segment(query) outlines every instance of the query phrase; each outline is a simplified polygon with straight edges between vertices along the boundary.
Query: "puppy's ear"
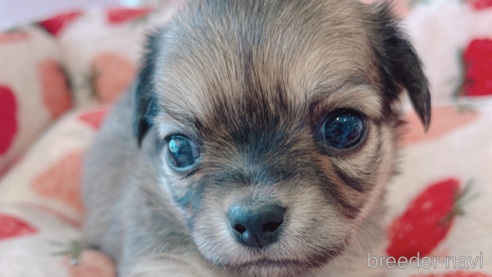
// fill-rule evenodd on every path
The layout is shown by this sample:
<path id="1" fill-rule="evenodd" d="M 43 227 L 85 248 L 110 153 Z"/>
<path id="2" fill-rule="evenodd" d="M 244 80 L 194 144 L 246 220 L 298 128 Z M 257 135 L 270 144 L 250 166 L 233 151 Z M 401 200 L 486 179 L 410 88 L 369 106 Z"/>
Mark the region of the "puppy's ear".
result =
<path id="1" fill-rule="evenodd" d="M 400 95 L 404 89 L 407 91 L 413 106 L 427 132 L 431 118 L 431 100 L 429 91 L 428 82 L 424 74 L 422 64 L 414 48 L 407 37 L 398 26 L 399 20 L 394 16 L 389 1 L 375 6 L 374 20 L 375 32 L 376 32 L 375 41 L 376 56 L 379 61 L 380 73 L 382 77 L 382 84 L 384 87 L 385 98 L 389 103 L 393 103 Z"/>
<path id="2" fill-rule="evenodd" d="M 147 37 L 146 51 L 143 57 L 141 66 L 137 81 L 137 85 L 135 95 L 135 103 L 133 119 L 133 131 L 138 143 L 139 148 L 140 147 L 144 136 L 152 125 L 153 118 L 158 114 L 158 106 L 154 86 L 155 65 L 160 45 L 159 41 L 161 38 L 162 30 L 156 30 Z"/>

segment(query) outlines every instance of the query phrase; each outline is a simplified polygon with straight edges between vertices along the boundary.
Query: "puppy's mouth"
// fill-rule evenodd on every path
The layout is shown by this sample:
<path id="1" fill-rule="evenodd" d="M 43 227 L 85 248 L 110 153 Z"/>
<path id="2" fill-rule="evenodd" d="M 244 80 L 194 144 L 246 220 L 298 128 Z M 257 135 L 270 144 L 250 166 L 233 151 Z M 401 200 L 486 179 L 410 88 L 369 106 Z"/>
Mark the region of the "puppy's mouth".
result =
<path id="1" fill-rule="evenodd" d="M 235 263 L 226 264 L 225 267 L 228 267 L 232 269 L 239 270 L 251 268 L 259 268 L 263 267 L 268 268 L 290 267 L 302 269 L 307 269 L 320 267 L 334 259 L 343 251 L 341 247 L 340 249 L 335 249 L 324 251 L 321 253 L 312 255 L 308 257 L 301 259 L 291 259 L 287 258 L 283 259 L 273 259 L 268 257 L 264 257 L 250 261 Z"/>

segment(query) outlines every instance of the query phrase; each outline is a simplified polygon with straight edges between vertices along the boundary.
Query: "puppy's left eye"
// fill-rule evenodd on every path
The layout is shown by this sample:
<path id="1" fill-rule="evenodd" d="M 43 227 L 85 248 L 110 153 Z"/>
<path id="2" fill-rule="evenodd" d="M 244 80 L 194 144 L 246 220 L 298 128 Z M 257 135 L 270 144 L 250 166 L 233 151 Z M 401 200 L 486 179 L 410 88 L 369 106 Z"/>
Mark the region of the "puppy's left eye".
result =
<path id="1" fill-rule="evenodd" d="M 321 130 L 321 137 L 324 143 L 331 147 L 339 149 L 346 149 L 355 146 L 363 139 L 366 131 L 366 126 L 364 120 L 361 115 L 354 111 L 347 110 L 347 111 L 336 112 L 328 116 L 328 117 L 323 124 Z"/>
<path id="2" fill-rule="evenodd" d="M 167 157 L 168 162 L 172 169 L 179 171 L 184 171 L 189 169 L 195 165 L 199 158 L 198 147 L 192 141 L 185 137 L 179 135 L 175 135 L 168 138 Z"/>

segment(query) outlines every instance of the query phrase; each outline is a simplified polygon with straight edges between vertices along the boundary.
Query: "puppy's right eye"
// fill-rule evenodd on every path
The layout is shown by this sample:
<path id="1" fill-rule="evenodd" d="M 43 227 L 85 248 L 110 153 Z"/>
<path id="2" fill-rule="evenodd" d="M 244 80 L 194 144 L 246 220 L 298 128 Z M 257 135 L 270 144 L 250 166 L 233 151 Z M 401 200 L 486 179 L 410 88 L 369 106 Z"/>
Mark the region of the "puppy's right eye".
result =
<path id="1" fill-rule="evenodd" d="M 169 164 L 171 168 L 177 171 L 185 171 L 190 169 L 196 164 L 200 157 L 199 153 L 198 148 L 192 141 L 185 137 L 179 135 L 175 135 L 168 138 L 167 159 Z"/>

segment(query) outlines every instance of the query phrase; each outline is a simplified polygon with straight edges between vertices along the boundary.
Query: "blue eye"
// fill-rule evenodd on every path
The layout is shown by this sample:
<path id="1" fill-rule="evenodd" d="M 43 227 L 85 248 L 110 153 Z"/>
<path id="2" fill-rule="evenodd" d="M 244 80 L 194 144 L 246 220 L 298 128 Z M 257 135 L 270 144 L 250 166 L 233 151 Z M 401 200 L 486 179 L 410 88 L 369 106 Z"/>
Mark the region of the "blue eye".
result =
<path id="1" fill-rule="evenodd" d="M 364 136 L 366 129 L 365 123 L 362 117 L 354 111 L 344 111 L 342 112 L 338 112 L 331 115 L 326 119 L 322 126 L 321 131 L 322 140 L 330 146 L 339 149 L 346 149 L 356 145 L 361 141 Z"/>
<path id="2" fill-rule="evenodd" d="M 173 169 L 178 170 L 187 170 L 196 163 L 199 158 L 199 154 L 197 146 L 190 140 L 182 136 L 176 135 L 170 137 L 168 141 L 167 154 L 167 158 L 169 163 Z"/>

